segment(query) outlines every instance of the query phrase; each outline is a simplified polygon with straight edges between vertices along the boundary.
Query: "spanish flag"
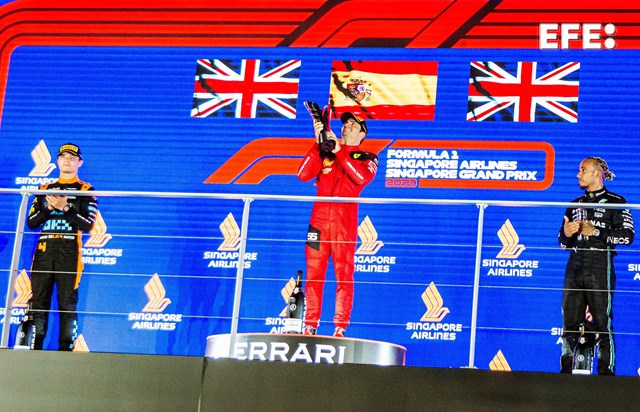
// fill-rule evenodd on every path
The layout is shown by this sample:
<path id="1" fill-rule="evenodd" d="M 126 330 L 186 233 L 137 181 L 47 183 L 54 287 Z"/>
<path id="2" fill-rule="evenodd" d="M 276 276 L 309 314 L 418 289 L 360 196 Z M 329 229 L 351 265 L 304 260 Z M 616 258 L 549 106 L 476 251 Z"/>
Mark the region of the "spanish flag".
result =
<path id="1" fill-rule="evenodd" d="M 437 74 L 437 62 L 347 61 L 332 61 L 332 76 L 330 90 L 330 101 L 334 108 L 334 114 L 337 119 L 343 112 L 350 112 L 364 119 L 397 120 L 433 120 L 436 98 Z"/>

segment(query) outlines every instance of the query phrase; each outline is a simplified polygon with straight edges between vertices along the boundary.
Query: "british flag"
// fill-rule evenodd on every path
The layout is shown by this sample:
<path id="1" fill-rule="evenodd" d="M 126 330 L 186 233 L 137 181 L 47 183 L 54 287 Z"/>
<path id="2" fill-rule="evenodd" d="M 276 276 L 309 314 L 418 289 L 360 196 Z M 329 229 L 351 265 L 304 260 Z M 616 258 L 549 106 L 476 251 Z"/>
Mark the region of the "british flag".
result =
<path id="1" fill-rule="evenodd" d="M 473 61 L 470 68 L 469 91 L 467 121 L 511 121 L 516 122 L 565 121 L 574 123 L 578 121 L 579 62 L 557 63 L 523 62 L 510 63 Z"/>
<path id="2" fill-rule="evenodd" d="M 238 60 L 198 59 L 194 91 L 194 102 L 190 117 L 207 117 L 211 116 L 241 118 L 295 118 L 298 93 L 300 60 Z"/>

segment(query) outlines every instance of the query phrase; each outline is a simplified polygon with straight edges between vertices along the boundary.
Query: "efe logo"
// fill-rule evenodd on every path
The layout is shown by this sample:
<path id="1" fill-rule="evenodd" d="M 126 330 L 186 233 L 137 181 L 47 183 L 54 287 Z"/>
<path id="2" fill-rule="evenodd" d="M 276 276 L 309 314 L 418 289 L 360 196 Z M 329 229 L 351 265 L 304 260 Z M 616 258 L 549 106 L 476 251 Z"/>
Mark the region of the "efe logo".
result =
<path id="1" fill-rule="evenodd" d="M 616 31 L 615 24 L 589 23 L 582 24 L 578 23 L 543 23 L 539 25 L 539 46 L 541 50 L 574 49 L 581 48 L 586 50 L 614 49 L 616 45 L 616 41 L 613 37 Z M 603 42 L 602 34 L 608 36 Z"/>

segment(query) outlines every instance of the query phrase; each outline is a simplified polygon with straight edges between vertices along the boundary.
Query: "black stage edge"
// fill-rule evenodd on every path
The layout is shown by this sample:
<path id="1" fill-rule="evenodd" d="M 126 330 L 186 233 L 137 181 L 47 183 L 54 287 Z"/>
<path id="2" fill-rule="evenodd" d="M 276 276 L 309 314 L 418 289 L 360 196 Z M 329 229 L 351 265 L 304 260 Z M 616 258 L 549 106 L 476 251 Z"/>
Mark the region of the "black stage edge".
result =
<path id="1" fill-rule="evenodd" d="M 335 365 L 207 359 L 206 371 L 203 384 L 202 411 L 289 411 L 293 410 L 316 411 L 458 411 L 637 411 L 640 404 L 640 379 L 631 377 L 578 376 L 543 373 L 503 372 L 469 369 L 443 369 L 389 366 L 385 367 L 356 364 Z"/>
<path id="2" fill-rule="evenodd" d="M 640 404 L 640 379 L 632 377 L 578 376 L 546 373 L 500 372 L 472 369 L 441 369 L 389 366 L 385 367 L 353 364 L 338 365 L 265 362 L 208 359 L 204 381 L 202 402 L 203 410 L 242 411 L 289 411 L 294 410 L 317 411 L 559 411 L 637 411 Z"/>
<path id="3" fill-rule="evenodd" d="M 203 357 L 190 357 L 67 352 L 0 349 L 0 411 L 103 411 L 107 412 L 134 411 L 197 411 L 201 387 Z"/>
<path id="4" fill-rule="evenodd" d="M 0 348 L 0 410 L 15 411 L 181 411 L 289 411 L 294 410 L 317 411 L 526 411 L 636 411 L 640 402 L 640 378 L 624 376 L 613 377 L 564 375 L 547 373 L 506 372 L 466 369 L 446 369 L 354 364 L 318 364 L 248 361 L 194 357 L 93 353 L 63 353 L 52 351 L 16 351 Z"/>

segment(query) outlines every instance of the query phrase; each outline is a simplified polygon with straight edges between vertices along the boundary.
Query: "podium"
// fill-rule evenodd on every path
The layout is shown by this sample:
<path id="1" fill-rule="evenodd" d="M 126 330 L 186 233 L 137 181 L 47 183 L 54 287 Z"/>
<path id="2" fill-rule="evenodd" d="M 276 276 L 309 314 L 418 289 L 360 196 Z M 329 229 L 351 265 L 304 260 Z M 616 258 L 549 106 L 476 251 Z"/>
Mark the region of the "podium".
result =
<path id="1" fill-rule="evenodd" d="M 254 333 L 237 333 L 235 337 L 235 350 L 230 355 L 231 334 L 225 334 L 208 336 L 207 340 L 205 356 L 214 359 L 229 358 L 241 360 L 276 362 L 294 362 L 336 364 L 363 364 L 385 366 L 397 365 L 402 367 L 405 363 L 406 348 L 396 344 L 384 342 L 353 338 L 344 338 L 316 335 Z"/>

